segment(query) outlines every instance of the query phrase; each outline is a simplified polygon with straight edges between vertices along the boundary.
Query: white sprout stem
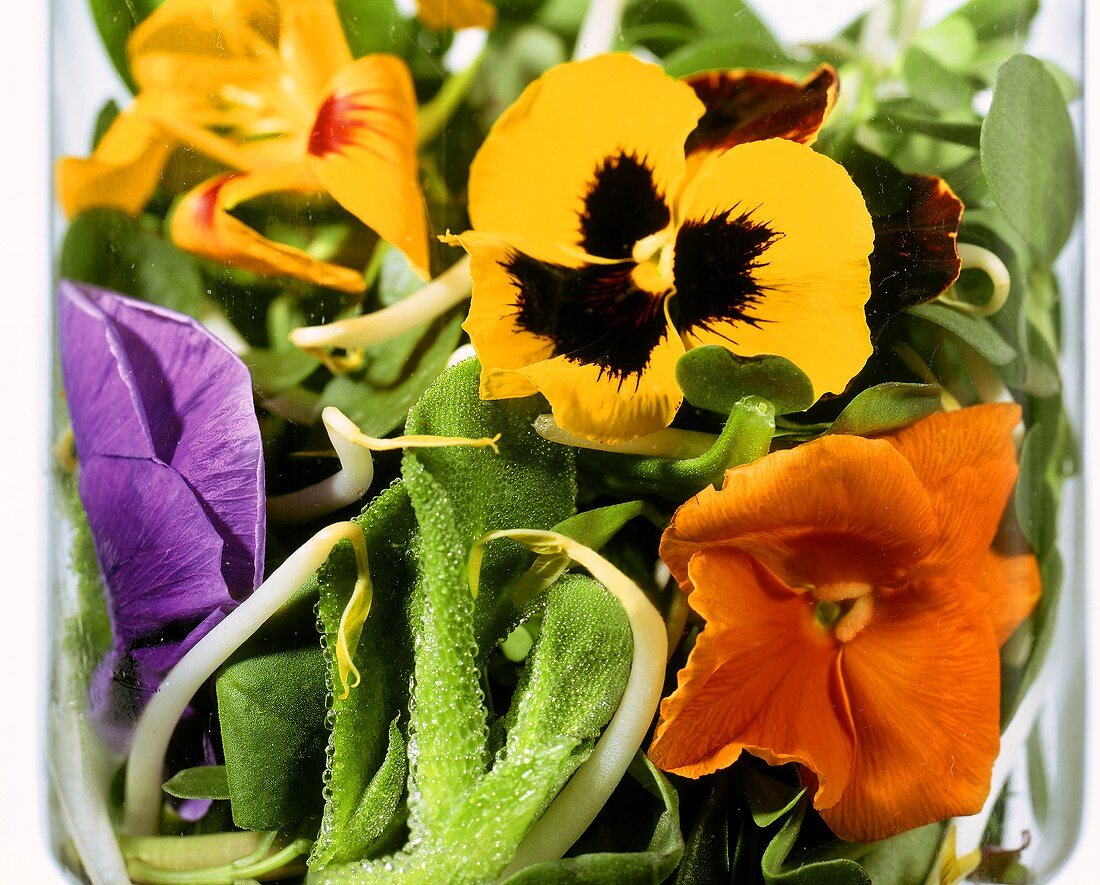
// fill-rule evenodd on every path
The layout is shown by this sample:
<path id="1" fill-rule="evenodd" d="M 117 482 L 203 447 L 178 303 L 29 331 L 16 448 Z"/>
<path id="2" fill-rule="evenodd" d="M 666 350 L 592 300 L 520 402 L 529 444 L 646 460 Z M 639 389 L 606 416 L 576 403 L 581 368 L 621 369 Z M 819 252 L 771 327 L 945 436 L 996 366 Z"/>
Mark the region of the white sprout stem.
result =
<path id="1" fill-rule="evenodd" d="M 529 531 L 514 532 L 502 531 L 486 535 L 481 544 L 495 537 L 512 537 L 522 543 L 533 541 L 537 552 L 561 551 L 582 566 L 620 602 L 629 618 L 633 640 L 633 653 L 629 678 L 619 707 L 588 758 L 579 768 L 523 840 L 502 878 L 530 865 L 559 858 L 576 842 L 606 803 L 621 780 L 644 738 L 658 705 L 663 684 L 666 656 L 666 630 L 662 618 L 639 587 L 625 575 L 593 550 L 557 533 Z"/>
<path id="2" fill-rule="evenodd" d="M 59 810 L 65 822 L 65 832 L 72 842 L 85 874 L 93 885 L 130 885 L 131 881 L 108 814 L 109 773 L 117 767 L 117 760 L 109 758 L 107 752 L 91 733 L 84 712 L 84 697 L 78 698 L 75 687 L 78 683 L 72 654 L 63 653 L 58 658 L 54 677 L 61 695 L 50 703 L 50 736 L 49 769 Z"/>
<path id="3" fill-rule="evenodd" d="M 615 44 L 616 33 L 619 27 L 626 0 L 591 0 L 575 45 L 574 60 L 582 60 L 609 51 Z"/>
<path id="4" fill-rule="evenodd" d="M 1001 737 L 1000 751 L 994 764 L 991 779 L 991 788 L 985 805 L 978 814 L 954 819 L 957 830 L 958 844 L 964 854 L 980 846 L 982 837 L 1005 785 L 1023 757 L 1028 739 L 1043 709 L 1047 692 L 1046 679 L 1040 676 L 1032 685 Z"/>
<path id="5" fill-rule="evenodd" d="M 161 805 L 164 760 L 173 733 L 187 706 L 195 695 L 220 666 L 298 591 L 325 562 L 338 542 L 361 535 L 361 530 L 354 522 L 342 522 L 324 528 L 290 556 L 261 586 L 197 643 L 173 668 L 152 697 L 136 726 L 126 773 L 123 833 L 132 836 L 153 835 L 157 829 Z"/>
<path id="6" fill-rule="evenodd" d="M 676 459 L 690 459 L 702 456 L 711 448 L 718 439 L 717 435 L 695 431 L 666 429 L 621 443 L 603 443 L 575 435 L 557 425 L 552 415 L 544 414 L 537 417 L 533 425 L 536 433 L 546 440 L 564 445 L 604 452 Z"/>
<path id="7" fill-rule="evenodd" d="M 469 298 L 472 286 L 469 257 L 465 256 L 414 294 L 393 305 L 371 313 L 318 326 L 296 328 L 290 332 L 289 339 L 294 345 L 311 354 L 333 348 L 356 349 L 386 341 L 433 320 Z"/>
<path id="8" fill-rule="evenodd" d="M 337 409 L 330 406 L 322 411 L 322 420 L 341 466 L 337 473 L 313 485 L 295 492 L 269 497 L 267 501 L 267 514 L 273 521 L 285 523 L 302 523 L 334 511 L 357 501 L 369 490 L 374 478 L 374 467 L 371 451 L 358 443 L 359 428 Z"/>
<path id="9" fill-rule="evenodd" d="M 1010 295 L 1012 281 L 1011 276 L 1004 262 L 993 252 L 977 245 L 966 243 L 959 243 L 957 247 L 963 269 L 976 269 L 984 272 L 992 284 L 993 292 L 985 304 L 975 304 L 955 298 L 946 293 L 938 299 L 943 303 L 963 312 L 980 317 L 986 317 L 994 315 L 1004 307 Z"/>

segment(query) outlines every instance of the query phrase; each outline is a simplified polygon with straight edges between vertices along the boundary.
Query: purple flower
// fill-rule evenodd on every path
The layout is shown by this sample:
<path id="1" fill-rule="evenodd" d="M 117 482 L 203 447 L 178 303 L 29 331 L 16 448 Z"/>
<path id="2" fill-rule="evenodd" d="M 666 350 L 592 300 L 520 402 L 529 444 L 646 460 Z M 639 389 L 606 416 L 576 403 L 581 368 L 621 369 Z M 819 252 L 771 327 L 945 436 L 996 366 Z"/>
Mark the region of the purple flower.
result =
<path id="1" fill-rule="evenodd" d="M 106 591 L 115 647 L 93 678 L 90 712 L 109 743 L 124 750 L 133 722 L 164 677 L 184 654 L 262 581 L 265 511 L 262 446 L 247 368 L 228 348 L 190 318 L 90 286 L 63 280 L 59 288 L 58 317 L 62 370 L 79 463 L 79 494 L 87 514 Z"/>

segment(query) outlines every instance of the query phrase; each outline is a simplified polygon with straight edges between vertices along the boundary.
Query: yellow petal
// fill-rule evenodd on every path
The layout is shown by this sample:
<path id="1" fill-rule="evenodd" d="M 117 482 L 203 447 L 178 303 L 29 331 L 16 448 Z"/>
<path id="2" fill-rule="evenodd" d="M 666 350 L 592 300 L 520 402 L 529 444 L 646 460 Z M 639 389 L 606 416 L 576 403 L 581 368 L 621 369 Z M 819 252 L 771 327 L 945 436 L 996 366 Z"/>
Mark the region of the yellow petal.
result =
<path id="1" fill-rule="evenodd" d="M 60 201 L 67 215 L 72 217 L 92 208 L 101 207 L 114 208 L 136 216 L 144 207 L 153 193 L 174 147 L 173 141 L 156 125 L 133 109 L 121 114 L 113 123 L 90 158 L 64 157 L 57 163 L 56 184 Z"/>
<path id="2" fill-rule="evenodd" d="M 670 217 L 665 196 L 674 193 L 685 171 L 684 142 L 704 110 L 690 87 L 665 75 L 659 68 L 628 55 L 608 54 L 554 67 L 533 83 L 494 125 L 471 167 L 469 209 L 474 228 L 546 244 L 584 248 L 591 255 L 614 259 L 630 257 L 634 243 L 667 227 Z"/>
<path id="3" fill-rule="evenodd" d="M 304 96 L 312 98 L 322 95 L 329 81 L 342 68 L 353 61 L 334 0 L 277 0 L 282 14 L 279 41 L 279 51 L 287 71 Z"/>
<path id="4" fill-rule="evenodd" d="M 474 231 L 458 238 L 470 254 L 473 289 L 470 313 L 464 326 L 482 363 L 481 396 L 486 399 L 511 398 L 541 392 L 551 404 L 556 424 L 575 435 L 607 443 L 624 441 L 668 427 L 682 401 L 673 368 L 684 347 L 663 313 L 663 295 L 636 287 L 630 262 L 593 262 L 571 250 L 529 250 Z"/>
<path id="5" fill-rule="evenodd" d="M 205 258 L 262 275 L 294 277 L 323 286 L 350 292 L 362 292 L 366 285 L 361 272 L 315 259 L 302 250 L 267 239 L 228 213 L 237 205 L 260 195 L 277 192 L 313 193 L 318 189 L 307 168 L 299 166 L 282 168 L 261 172 L 224 174 L 211 179 L 188 194 L 180 203 L 173 217 L 171 231 L 173 239 L 180 248 Z"/>
<path id="6" fill-rule="evenodd" d="M 161 5 L 134 30 L 126 46 L 133 75 L 141 90 L 164 89 L 213 97 L 226 82 L 245 88 L 271 83 L 281 66 L 277 50 L 280 16 L 275 0 L 170 0 Z"/>
<path id="7" fill-rule="evenodd" d="M 329 92 L 319 106 L 309 139 L 308 149 L 314 173 L 335 200 L 383 238 L 402 251 L 421 274 L 427 277 L 429 260 L 426 215 L 418 177 L 416 98 L 406 63 L 394 56 L 378 54 L 362 58 L 342 68 L 330 82 Z"/>
<path id="8" fill-rule="evenodd" d="M 872 223 L 862 196 L 841 165 L 803 145 L 778 138 L 739 145 L 706 161 L 685 192 L 676 247 L 674 316 L 688 346 L 718 344 L 741 356 L 775 354 L 791 360 L 809 376 L 817 395 L 842 391 L 873 351 L 864 310 L 869 294 L 869 258 L 874 238 Z"/>
<path id="9" fill-rule="evenodd" d="M 427 28 L 438 31 L 450 28 L 455 30 L 473 27 L 491 29 L 496 24 L 497 13 L 494 5 L 486 0 L 417 0 L 417 16 Z"/>

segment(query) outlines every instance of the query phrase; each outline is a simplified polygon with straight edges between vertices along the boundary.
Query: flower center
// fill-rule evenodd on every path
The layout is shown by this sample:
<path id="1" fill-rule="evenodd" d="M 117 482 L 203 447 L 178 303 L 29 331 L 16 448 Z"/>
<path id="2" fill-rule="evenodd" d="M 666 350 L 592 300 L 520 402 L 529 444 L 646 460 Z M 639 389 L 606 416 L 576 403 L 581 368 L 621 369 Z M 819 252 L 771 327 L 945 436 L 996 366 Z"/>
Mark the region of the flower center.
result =
<path id="1" fill-rule="evenodd" d="M 634 278 L 638 285 L 651 291 L 665 291 L 672 287 L 673 279 L 675 230 L 670 226 L 636 242 L 632 249 L 631 258 L 637 265 L 634 271 Z"/>
<path id="2" fill-rule="evenodd" d="M 815 621 L 825 629 L 832 630 L 836 638 L 843 643 L 855 638 L 869 623 L 874 613 L 874 588 L 868 583 L 856 581 L 843 581 L 810 588 L 813 595 L 818 601 L 814 611 Z"/>

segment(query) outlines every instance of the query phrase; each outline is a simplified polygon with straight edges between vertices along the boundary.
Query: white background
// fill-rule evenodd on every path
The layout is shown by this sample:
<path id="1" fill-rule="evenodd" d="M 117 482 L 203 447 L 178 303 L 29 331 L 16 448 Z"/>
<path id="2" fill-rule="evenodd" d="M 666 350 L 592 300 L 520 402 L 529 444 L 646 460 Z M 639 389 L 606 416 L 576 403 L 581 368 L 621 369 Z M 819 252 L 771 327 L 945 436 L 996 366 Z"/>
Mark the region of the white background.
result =
<path id="1" fill-rule="evenodd" d="M 45 836 L 43 704 L 47 650 L 45 624 L 46 430 L 49 264 L 48 246 L 48 183 L 47 0 L 0 0 L 0 375 L 0 882 L 43 883 L 62 882 L 49 857 Z M 1100 654 L 1093 654 L 1089 666 L 1091 763 L 1086 772 L 1088 802 L 1082 839 L 1077 852 L 1056 880 L 1059 885 L 1089 885 L 1100 880 L 1100 825 L 1100 767 L 1096 758 L 1100 702 Z M 786 31 L 803 34 L 818 30 L 823 35 L 844 22 L 866 0 L 756 0 Z M 1100 234 L 1100 151 L 1088 150 L 1088 253 Z M 1088 101 L 1086 142 L 1100 144 L 1090 133 L 1100 133 L 1100 61 L 1085 67 Z M 1085 314 L 1088 341 L 1100 341 L 1100 310 L 1092 299 L 1100 277 L 1099 261 L 1088 277 Z M 1100 410 L 1090 407 L 1086 416 L 1087 462 L 1094 471 L 1100 463 Z M 1095 583 L 1090 588 L 1087 616 L 1092 637 L 1100 636 L 1100 600 Z M 1100 501 L 1096 483 L 1090 482 L 1089 539 L 1097 537 Z M 1100 358 L 1088 365 L 1088 402 L 1095 403 L 1100 395 Z M 1100 49 L 1099 13 L 1088 22 L 1088 42 L 1093 54 Z M 1089 549 L 1089 574 L 1097 575 L 1097 544 Z M 958 5 L 933 1 L 933 7 Z"/>

